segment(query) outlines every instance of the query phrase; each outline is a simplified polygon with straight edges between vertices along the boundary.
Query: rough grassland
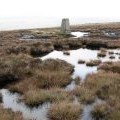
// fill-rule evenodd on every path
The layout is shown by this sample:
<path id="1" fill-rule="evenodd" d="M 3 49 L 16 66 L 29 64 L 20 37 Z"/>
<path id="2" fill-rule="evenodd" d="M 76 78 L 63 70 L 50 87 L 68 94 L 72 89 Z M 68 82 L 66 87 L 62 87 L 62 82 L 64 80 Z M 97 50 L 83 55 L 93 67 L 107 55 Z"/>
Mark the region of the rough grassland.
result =
<path id="1" fill-rule="evenodd" d="M 82 110 L 82 106 L 71 103 L 67 101 L 63 101 L 65 102 L 57 103 L 53 104 L 50 109 L 48 113 L 48 118 L 49 116 L 50 120 L 79 120 L 80 114 Z"/>
<path id="2" fill-rule="evenodd" d="M 71 76 L 74 67 L 66 62 L 58 59 L 54 60 L 52 59 L 48 59 L 43 61 L 37 57 L 45 55 L 49 53 L 54 50 L 59 50 L 66 51 L 63 53 L 69 55 L 68 50 L 87 47 L 93 49 L 99 49 L 101 50 L 98 56 L 102 57 L 106 56 L 106 48 L 120 48 L 120 39 L 119 35 L 115 37 L 106 36 L 103 32 L 113 32 L 117 33 L 120 29 L 120 23 L 111 23 L 109 24 L 92 24 L 76 26 L 71 26 L 71 31 L 79 31 L 88 32 L 88 36 L 81 38 L 74 38 L 71 36 L 64 36 L 59 33 L 60 29 L 61 28 L 38 29 L 25 30 L 7 31 L 1 31 L 0 34 L 0 88 L 6 87 L 13 92 L 17 92 L 21 93 L 21 100 L 31 107 L 41 104 L 45 102 L 49 102 L 52 104 L 48 112 L 48 116 L 50 120 L 75 120 L 79 119 L 82 112 L 83 107 L 81 104 L 90 104 L 94 102 L 96 98 L 104 100 L 105 104 L 100 105 L 96 105 L 91 112 L 92 117 L 97 120 L 99 119 L 112 120 L 118 120 L 120 117 L 120 103 L 119 105 L 120 97 L 120 91 L 119 93 L 120 85 L 120 71 L 119 62 L 113 63 L 107 62 L 100 65 L 99 69 L 105 70 L 96 74 L 88 75 L 84 83 L 78 85 L 71 93 L 65 91 L 64 87 L 70 83 L 72 79 Z M 10 110 L 4 109 L 0 106 L 0 120 L 22 120 L 21 115 L 15 113 Z M 98 65 L 102 62 L 98 61 L 90 61 L 89 64 L 91 66 Z M 79 104 L 74 104 L 73 101 L 74 96 L 78 97 Z M 75 79 L 77 84 L 80 79 Z M 77 61 L 80 63 L 84 63 L 84 61 Z"/>
<path id="3" fill-rule="evenodd" d="M 9 109 L 3 109 L 1 105 L 0 107 L 0 120 L 24 120 L 21 114 L 22 113 L 17 112 L 19 113 L 15 113 L 13 112 Z"/>
<path id="4" fill-rule="evenodd" d="M 116 120 L 117 116 L 119 119 L 118 114 L 119 112 L 120 114 L 120 103 L 119 105 L 120 98 L 120 94 L 119 90 L 120 84 L 120 74 L 111 72 L 101 72 L 91 75 L 89 75 L 86 80 L 82 85 L 78 87 L 74 90 L 73 91 L 74 94 L 79 97 L 79 101 L 82 103 L 86 103 L 86 104 L 94 102 L 95 98 L 97 97 L 105 101 L 106 101 L 106 108 L 108 105 L 109 109 L 105 108 L 102 107 L 102 106 L 94 108 L 94 110 L 92 112 L 93 117 L 97 120 L 99 117 L 99 120 L 102 116 L 105 120 L 105 118 L 108 120 L 108 119 L 113 120 L 115 119 Z"/>

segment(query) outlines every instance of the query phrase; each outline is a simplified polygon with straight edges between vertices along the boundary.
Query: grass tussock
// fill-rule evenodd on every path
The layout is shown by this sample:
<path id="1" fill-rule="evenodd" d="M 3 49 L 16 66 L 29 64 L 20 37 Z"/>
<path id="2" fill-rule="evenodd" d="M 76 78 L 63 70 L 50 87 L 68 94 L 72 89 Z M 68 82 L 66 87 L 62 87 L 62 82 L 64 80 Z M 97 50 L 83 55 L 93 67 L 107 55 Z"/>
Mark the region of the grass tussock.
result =
<path id="1" fill-rule="evenodd" d="M 106 56 L 106 52 L 100 52 L 96 55 L 99 57 L 105 57 Z"/>
<path id="2" fill-rule="evenodd" d="M 78 64 L 84 64 L 86 62 L 83 60 L 78 60 Z"/>
<path id="3" fill-rule="evenodd" d="M 33 81 L 31 81 L 33 84 L 39 88 L 44 88 L 59 87 L 63 87 L 67 85 L 72 79 L 69 73 L 70 72 L 58 71 L 49 71 L 45 70 L 47 71 L 44 71 L 40 72 L 38 71 L 34 74 L 36 74 L 35 77 Z"/>
<path id="4" fill-rule="evenodd" d="M 23 98 L 26 104 L 30 106 L 33 106 L 41 104 L 45 102 L 53 102 L 51 103 L 56 102 L 58 102 L 66 100 L 72 100 L 72 96 L 69 96 L 71 95 L 62 89 L 56 88 L 51 88 L 53 89 L 45 90 L 40 89 L 42 90 L 38 89 L 39 90 L 30 90 L 24 94 Z"/>
<path id="5" fill-rule="evenodd" d="M 113 56 L 108 57 L 111 59 L 115 59 L 115 56 L 111 55 Z"/>
<path id="6" fill-rule="evenodd" d="M 32 74 L 29 74 L 29 77 L 23 77 L 21 73 L 22 79 L 19 78 L 19 81 L 15 83 L 8 86 L 9 90 L 13 92 L 18 92 L 22 94 L 23 98 L 22 100 L 28 105 L 31 106 L 36 106 L 45 102 L 55 102 L 67 100 L 71 100 L 72 98 L 72 96 L 61 88 L 62 87 L 66 86 L 67 84 L 71 82 L 72 78 L 71 79 L 71 74 L 73 71 L 73 66 L 72 66 L 66 62 L 65 61 L 56 59 L 57 60 L 49 59 L 42 61 L 38 59 L 31 59 L 27 64 L 27 68 L 29 68 L 32 72 Z M 24 66 L 25 68 L 25 65 Z"/>
<path id="7" fill-rule="evenodd" d="M 58 50 L 66 50 L 66 46 L 65 48 L 66 45 L 68 49 L 69 47 L 69 50 L 74 49 L 75 49 L 79 48 L 83 46 L 82 41 L 73 39 L 74 38 L 61 38 L 63 39 L 59 39 L 55 40 L 57 39 L 53 40 L 52 41 L 52 42 L 54 46 L 55 49 Z"/>
<path id="8" fill-rule="evenodd" d="M 87 61 L 86 66 L 91 66 L 89 67 L 95 66 L 99 66 L 97 65 L 101 64 L 101 60 L 92 60 L 88 62 Z"/>
<path id="9" fill-rule="evenodd" d="M 115 53 L 113 51 L 109 51 L 108 53 L 109 55 L 113 55 Z"/>
<path id="10" fill-rule="evenodd" d="M 99 69 L 101 69 L 107 71 L 111 71 L 115 73 L 120 73 L 120 62 L 107 62 L 103 63 L 102 65 L 100 65 Z"/>
<path id="11" fill-rule="evenodd" d="M 31 89 L 38 89 L 36 88 L 42 89 L 40 88 L 44 89 L 48 89 L 54 87 L 63 87 L 67 85 L 72 79 L 70 75 L 70 74 L 62 72 L 52 72 L 46 71 L 46 73 L 42 72 L 37 73 L 36 77 L 32 79 L 33 78 L 23 80 L 18 82 L 18 83 L 10 85 L 9 88 L 11 91 L 16 92 L 23 93 L 30 90 Z M 29 86 L 26 86 L 27 85 Z"/>
<path id="12" fill-rule="evenodd" d="M 50 120 L 78 120 L 80 116 L 80 114 L 82 110 L 82 106 L 71 103 L 67 101 L 63 101 L 65 102 L 57 103 L 53 104 L 50 109 L 48 113 L 48 118 L 49 116 Z"/>
<path id="13" fill-rule="evenodd" d="M 13 112 L 9 109 L 3 109 L 0 105 L 0 120 L 24 120 L 21 114 L 22 113 L 16 112 L 18 113 Z"/>
<path id="14" fill-rule="evenodd" d="M 68 51 L 64 51 L 63 54 L 66 55 L 70 55 L 70 52 Z"/>
<path id="15" fill-rule="evenodd" d="M 116 113 L 117 117 L 120 109 L 120 103 L 119 105 L 120 96 L 119 98 L 120 94 L 119 90 L 120 82 L 120 74 L 111 72 L 104 72 L 102 71 L 95 74 L 89 75 L 88 75 L 84 83 L 73 90 L 73 94 L 77 96 L 81 103 L 89 104 L 93 102 L 94 102 L 95 98 L 97 97 L 105 101 L 109 107 L 110 114 L 107 117 L 105 112 L 105 114 L 104 116 L 105 116 L 110 119 L 114 117 L 115 119 L 115 112 L 112 111 L 116 111 Z M 100 119 L 102 115 L 100 114 L 104 114 L 104 113 L 102 113 L 104 109 L 104 106 L 101 106 L 101 108 L 97 107 L 96 108 L 94 112 L 94 114 L 97 118 L 95 119 Z M 109 64 L 111 64 L 110 62 Z"/>
<path id="16" fill-rule="evenodd" d="M 98 104 L 97 106 L 96 104 L 91 112 L 92 116 L 94 120 L 99 120 L 103 119 L 108 120 L 106 119 L 110 113 L 110 110 L 108 105 L 106 104 Z"/>
<path id="17" fill-rule="evenodd" d="M 23 81 L 23 87 L 24 85 L 25 87 L 24 82 L 27 83 L 26 81 L 28 80 L 29 83 L 28 86 L 30 85 L 30 86 L 32 85 L 39 88 L 47 88 L 51 87 L 56 86 L 62 87 L 68 84 L 71 80 L 71 74 L 73 71 L 73 66 L 66 62 L 62 60 L 56 59 L 57 60 L 49 59 L 42 61 L 39 59 L 33 58 L 27 55 L 22 54 L 20 55 L 15 55 L 7 57 L 2 59 L 1 57 L 0 62 L 0 78 L 1 82 L 8 81 L 12 82 L 11 81 L 12 77 L 7 76 L 10 75 L 14 76 L 13 77 L 13 81 L 15 78 L 20 82 L 18 83 L 21 87 L 22 85 L 21 81 Z M 4 75 L 6 77 L 3 79 Z M 20 87 L 15 87 L 18 88 Z M 63 71 L 64 69 L 64 73 Z"/>
<path id="18" fill-rule="evenodd" d="M 74 80 L 76 85 L 80 85 L 81 81 L 81 79 L 78 75 Z"/>
<path id="19" fill-rule="evenodd" d="M 31 46 L 30 47 L 30 55 L 35 56 L 35 57 L 38 56 L 42 56 L 48 53 L 49 53 L 54 50 L 54 48 L 52 44 L 53 43 L 49 43 L 47 42 L 43 44 L 38 42 L 36 43 L 35 43 Z"/>
<path id="20" fill-rule="evenodd" d="M 20 56 L 12 55 L 10 56 L 5 58 L 1 58 L 0 61 L 0 68 L 1 66 L 0 73 L 1 75 L 4 74 L 2 75 L 9 74 L 13 75 L 17 78 L 19 78 L 22 77 L 20 78 L 24 77 L 25 74 L 27 77 L 27 73 L 29 77 L 30 71 L 31 71 L 28 67 L 29 64 L 32 59 L 33 58 L 28 55 L 22 54 L 18 55 Z"/>
<path id="21" fill-rule="evenodd" d="M 107 51 L 107 49 L 103 48 L 101 48 L 100 50 L 101 54 L 102 52 L 106 53 Z"/>
<path id="22" fill-rule="evenodd" d="M 120 110 L 116 110 L 118 111 L 112 111 L 112 115 L 111 113 L 108 117 L 109 120 L 118 120 L 120 117 Z"/>
<path id="23" fill-rule="evenodd" d="M 115 74 L 111 72 L 105 73 L 107 72 L 100 72 L 96 74 L 88 75 L 88 78 L 87 76 L 86 80 L 84 84 L 90 88 L 94 89 L 95 87 L 97 89 L 98 87 L 98 89 L 105 85 L 108 86 L 106 85 L 111 85 L 112 81 L 114 84 L 114 81 L 119 82 L 119 74 L 115 73 L 117 74 Z"/>
<path id="24" fill-rule="evenodd" d="M 101 48 L 100 50 L 101 51 L 97 53 L 97 56 L 100 57 L 105 57 L 107 53 L 107 50 L 105 48 Z"/>
<path id="25" fill-rule="evenodd" d="M 73 94 L 78 97 L 80 102 L 84 104 L 90 104 L 94 102 L 95 98 L 96 97 L 94 92 L 90 91 L 90 90 L 83 86 L 79 86 L 77 87 L 73 90 Z"/>
<path id="26" fill-rule="evenodd" d="M 27 54 L 35 57 L 39 57 L 49 53 L 54 50 L 54 47 L 52 43 L 48 42 L 30 42 L 29 44 L 27 43 L 23 43 L 25 44 L 17 42 L 20 44 L 10 46 L 5 48 L 5 50 L 6 54 L 10 55 L 11 54 L 16 54 L 14 55 L 23 54 Z"/>
<path id="27" fill-rule="evenodd" d="M 0 59 L 0 81 L 1 85 L 0 85 L 1 87 L 7 84 L 8 83 L 16 82 L 17 81 L 21 79 L 24 79 L 25 77 L 29 79 L 30 76 L 34 74 L 33 73 L 32 69 L 29 68 L 29 64 L 32 59 L 30 56 L 22 54 L 22 55 L 17 56 L 15 55 L 8 56 Z"/>
<path id="28" fill-rule="evenodd" d="M 88 77 L 86 83 L 85 81 L 86 86 L 88 86 L 90 90 L 94 92 L 95 94 L 96 92 L 96 95 L 102 99 L 109 99 L 111 95 L 114 95 L 117 89 L 117 85 L 116 87 L 117 84 L 119 87 L 120 81 L 120 75 L 116 73 L 117 74 L 110 72 L 108 73 L 104 72 L 100 72 L 100 73 L 92 75 L 91 75 Z M 114 88 L 114 92 L 113 90 Z"/>

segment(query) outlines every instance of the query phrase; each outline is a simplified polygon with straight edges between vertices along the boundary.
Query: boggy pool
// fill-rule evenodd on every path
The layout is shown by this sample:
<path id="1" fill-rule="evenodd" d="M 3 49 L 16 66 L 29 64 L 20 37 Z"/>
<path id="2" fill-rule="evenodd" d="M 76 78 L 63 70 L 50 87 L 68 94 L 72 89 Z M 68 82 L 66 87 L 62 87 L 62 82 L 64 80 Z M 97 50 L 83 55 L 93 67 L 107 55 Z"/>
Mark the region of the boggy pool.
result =
<path id="1" fill-rule="evenodd" d="M 63 51 L 56 51 L 56 50 L 52 52 L 45 56 L 41 57 L 42 60 L 49 59 L 47 58 L 58 59 L 64 60 L 71 64 L 75 66 L 74 71 L 74 72 L 72 75 L 73 79 L 74 78 L 78 76 L 84 81 L 86 76 L 89 74 L 91 74 L 97 72 L 97 66 L 93 67 L 89 67 L 85 65 L 87 64 L 78 64 L 78 60 L 81 59 L 81 60 L 85 60 L 86 62 L 92 60 L 101 60 L 102 62 L 109 61 L 120 61 L 119 56 L 120 58 L 120 49 L 112 50 L 108 50 L 107 54 L 106 57 L 102 58 L 97 57 L 97 52 L 98 54 L 99 50 L 96 50 L 84 49 L 81 48 L 77 50 L 70 50 L 70 55 L 65 55 L 64 56 Z M 3 102 L 2 104 L 4 108 L 10 108 L 11 110 L 16 112 L 19 111 L 24 115 L 22 116 L 26 119 L 39 120 L 48 120 L 47 113 L 50 107 L 50 103 L 45 103 L 37 107 L 30 108 L 23 103 L 24 102 L 19 102 L 18 100 L 20 97 L 20 95 L 16 93 L 12 94 L 9 90 L 5 89 L 1 89 L 0 92 L 2 94 Z M 93 105 L 85 105 L 83 111 L 82 118 L 80 119 L 85 120 L 91 120 L 90 112 L 94 104 L 101 102 L 99 101 L 101 100 L 97 100 Z M 74 89 L 75 87 L 76 86 L 74 81 L 72 81 L 65 89 L 69 91 L 70 90 Z M 108 53 L 110 51 L 114 52 L 115 59 L 111 59 L 109 58 L 110 56 Z"/>
<path id="2" fill-rule="evenodd" d="M 56 51 L 56 50 L 41 58 L 43 60 L 50 58 L 55 59 L 59 59 L 64 60 L 69 63 L 73 65 L 74 65 L 74 73 L 72 75 L 73 78 L 80 77 L 82 80 L 83 81 L 86 77 L 88 74 L 96 73 L 97 71 L 97 66 L 93 66 L 93 67 L 86 66 L 86 64 L 78 64 L 78 60 L 84 60 L 85 62 L 89 62 L 91 60 L 101 60 L 102 62 L 109 61 L 119 61 L 120 59 L 119 60 L 120 54 L 119 56 L 120 51 L 119 49 L 113 50 L 108 50 L 106 56 L 107 57 L 99 57 L 98 58 L 97 53 L 101 51 L 97 50 L 94 50 L 79 48 L 81 49 L 76 50 L 72 50 L 68 51 L 70 52 L 70 55 L 65 55 L 64 56 L 63 51 Z M 73 80 L 70 85 L 69 83 L 68 87 L 67 85 L 66 88 L 67 90 L 71 90 L 74 89 L 75 85 L 75 83 Z M 113 59 L 108 58 L 112 55 L 109 55 L 109 54 L 110 51 L 114 53 L 115 58 Z M 119 54 L 116 54 L 117 53 Z"/>

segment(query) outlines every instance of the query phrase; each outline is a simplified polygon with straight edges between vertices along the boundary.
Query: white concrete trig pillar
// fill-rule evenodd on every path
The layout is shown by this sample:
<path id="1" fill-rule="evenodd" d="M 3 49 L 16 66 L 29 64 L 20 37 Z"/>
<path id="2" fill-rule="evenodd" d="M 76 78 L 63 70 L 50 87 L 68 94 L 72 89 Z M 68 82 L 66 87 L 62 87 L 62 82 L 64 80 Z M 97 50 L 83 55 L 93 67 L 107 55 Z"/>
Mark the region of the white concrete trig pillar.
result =
<path id="1" fill-rule="evenodd" d="M 68 18 L 64 18 L 63 20 L 62 18 L 61 29 L 61 34 L 67 34 L 65 35 L 71 34 L 70 27 L 69 19 Z"/>

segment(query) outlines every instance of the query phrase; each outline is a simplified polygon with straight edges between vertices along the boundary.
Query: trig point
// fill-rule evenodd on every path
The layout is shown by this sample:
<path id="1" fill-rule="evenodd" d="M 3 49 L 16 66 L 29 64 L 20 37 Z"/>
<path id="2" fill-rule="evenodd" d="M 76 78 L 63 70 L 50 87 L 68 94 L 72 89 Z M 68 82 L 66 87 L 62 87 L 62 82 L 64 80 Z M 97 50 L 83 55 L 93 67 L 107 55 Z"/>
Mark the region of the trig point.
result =
<path id="1" fill-rule="evenodd" d="M 70 27 L 69 19 L 68 18 L 64 18 L 63 20 L 62 18 L 61 29 L 61 34 L 63 34 L 67 35 L 71 34 Z"/>

